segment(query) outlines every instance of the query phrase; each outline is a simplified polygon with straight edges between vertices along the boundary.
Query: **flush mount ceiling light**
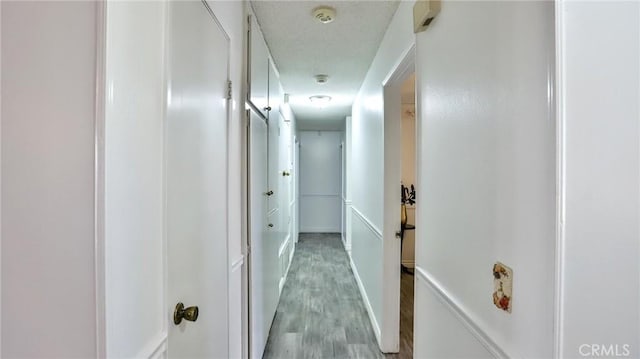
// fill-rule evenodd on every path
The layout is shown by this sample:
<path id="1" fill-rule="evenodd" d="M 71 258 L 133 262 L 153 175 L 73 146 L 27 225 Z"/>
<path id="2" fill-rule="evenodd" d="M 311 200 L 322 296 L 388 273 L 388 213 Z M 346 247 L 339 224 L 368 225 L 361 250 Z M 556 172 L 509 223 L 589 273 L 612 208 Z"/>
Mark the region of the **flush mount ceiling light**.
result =
<path id="1" fill-rule="evenodd" d="M 321 95 L 317 95 L 309 97 L 311 103 L 317 106 L 322 107 L 326 106 L 331 100 L 331 96 Z"/>
<path id="2" fill-rule="evenodd" d="M 323 74 L 319 74 L 314 76 L 315 79 L 318 84 L 325 84 L 328 80 L 328 75 Z"/>
<path id="3" fill-rule="evenodd" d="M 336 15 L 336 11 L 334 8 L 327 6 L 319 6 L 312 11 L 313 15 L 316 20 L 321 23 L 326 24 L 331 22 L 335 19 Z"/>

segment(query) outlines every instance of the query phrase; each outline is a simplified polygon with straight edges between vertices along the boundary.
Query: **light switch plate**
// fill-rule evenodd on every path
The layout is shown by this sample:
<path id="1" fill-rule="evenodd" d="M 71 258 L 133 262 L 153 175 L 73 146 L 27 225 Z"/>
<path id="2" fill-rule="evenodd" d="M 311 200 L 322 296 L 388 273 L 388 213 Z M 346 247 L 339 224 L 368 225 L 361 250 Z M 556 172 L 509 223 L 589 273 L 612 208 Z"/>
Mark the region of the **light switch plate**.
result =
<path id="1" fill-rule="evenodd" d="M 511 268 L 497 261 L 493 266 L 494 284 L 493 302 L 496 307 L 509 313 L 512 311 L 513 292 L 513 272 Z"/>

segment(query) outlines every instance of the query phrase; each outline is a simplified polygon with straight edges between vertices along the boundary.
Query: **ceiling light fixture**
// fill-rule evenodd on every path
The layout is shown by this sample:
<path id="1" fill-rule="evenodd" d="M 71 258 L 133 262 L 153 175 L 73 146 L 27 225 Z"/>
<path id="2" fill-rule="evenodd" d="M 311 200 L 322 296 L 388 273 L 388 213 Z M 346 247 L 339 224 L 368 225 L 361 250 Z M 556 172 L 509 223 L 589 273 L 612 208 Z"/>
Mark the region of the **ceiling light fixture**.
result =
<path id="1" fill-rule="evenodd" d="M 313 77 L 315 78 L 315 79 L 318 84 L 325 84 L 327 81 L 328 83 L 328 75 L 323 74 L 319 74 Z"/>
<path id="2" fill-rule="evenodd" d="M 331 22 L 335 19 L 336 15 L 336 11 L 334 8 L 327 6 L 320 6 L 316 8 L 312 11 L 314 18 L 319 22 L 323 24 L 326 24 Z"/>
<path id="3" fill-rule="evenodd" d="M 324 107 L 331 101 L 331 97 L 330 96 L 322 95 L 317 95 L 309 97 L 311 103 L 319 107 Z"/>

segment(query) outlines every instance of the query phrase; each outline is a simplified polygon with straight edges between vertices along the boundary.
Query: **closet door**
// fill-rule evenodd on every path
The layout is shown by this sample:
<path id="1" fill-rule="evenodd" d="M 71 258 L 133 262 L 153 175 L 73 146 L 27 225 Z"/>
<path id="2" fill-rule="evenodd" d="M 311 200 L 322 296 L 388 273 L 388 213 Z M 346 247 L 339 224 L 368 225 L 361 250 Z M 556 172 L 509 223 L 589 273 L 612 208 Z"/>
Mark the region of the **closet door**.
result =
<path id="1" fill-rule="evenodd" d="M 280 131 L 278 184 L 280 196 L 279 200 L 280 228 L 279 232 L 281 243 L 279 250 L 279 257 L 281 277 L 280 284 L 280 291 L 283 287 L 287 269 L 289 265 L 292 246 L 291 213 L 291 176 L 292 168 L 290 159 L 291 145 L 291 130 L 290 123 L 284 121 L 283 116 L 279 116 Z"/>
<path id="2" fill-rule="evenodd" d="M 282 201 L 285 194 L 284 190 L 281 186 L 282 169 L 281 159 L 281 148 L 282 144 L 285 139 L 282 132 L 283 119 L 280 110 L 282 92 L 278 74 L 272 61 L 269 60 L 268 74 L 269 84 L 268 102 L 269 106 L 269 146 L 269 187 L 274 190 L 275 194 L 271 199 L 269 210 L 272 211 L 277 209 L 282 213 Z"/>
<path id="3" fill-rule="evenodd" d="M 280 226 L 277 220 L 279 215 L 277 209 L 268 212 L 268 203 L 274 202 L 270 199 L 276 195 L 268 186 L 268 179 L 270 136 L 271 129 L 267 122 L 256 113 L 251 110 L 249 121 L 249 166 L 250 176 L 249 181 L 250 203 L 250 243 L 251 249 L 249 253 L 250 268 L 251 348 L 251 358 L 261 358 L 263 353 L 279 299 L 279 289 L 280 273 L 278 259 L 279 238 L 278 233 Z"/>
<path id="4" fill-rule="evenodd" d="M 280 267 L 279 258 L 279 251 L 282 240 L 282 226 L 280 220 L 281 216 L 280 209 L 280 199 L 282 195 L 279 185 L 279 144 L 280 140 L 279 111 L 271 111 L 268 123 L 268 158 L 267 162 L 268 184 L 269 191 L 274 193 L 267 197 L 268 206 L 267 217 L 267 235 L 266 239 L 269 255 L 267 272 L 269 276 L 265 278 L 267 287 L 267 294 L 265 297 L 265 308 L 271 319 L 275 313 L 279 298 Z"/>
<path id="5" fill-rule="evenodd" d="M 168 358 L 204 358 L 227 357 L 227 331 L 228 271 L 227 262 L 227 184 L 226 180 L 228 103 L 227 92 L 230 41 L 206 4 L 198 1 L 176 1 L 169 4 L 167 40 L 168 44 L 167 100 L 165 141 L 166 205 L 166 225 L 168 276 L 168 305 L 166 318 L 169 322 L 168 337 Z M 179 303 L 183 303 L 184 312 Z"/>
<path id="6" fill-rule="evenodd" d="M 269 58 L 268 63 L 268 113 L 275 113 L 280 111 L 280 106 L 282 102 L 283 95 L 283 91 L 279 79 L 279 75 L 274 64 Z"/>
<path id="7" fill-rule="evenodd" d="M 249 265 L 250 271 L 251 345 L 251 358 L 261 358 L 266 342 L 271 322 L 269 313 L 265 309 L 266 298 L 269 292 L 266 278 L 269 277 L 269 271 L 271 256 L 269 249 L 267 218 L 266 214 L 267 210 L 268 184 L 267 177 L 268 151 L 268 129 L 266 121 L 257 114 L 251 110 L 249 118 L 249 184 L 250 206 L 250 240 Z"/>
<path id="8" fill-rule="evenodd" d="M 261 112 L 264 117 L 268 116 L 268 111 L 269 102 L 268 98 L 269 88 L 269 70 L 268 49 L 258 24 L 254 16 L 250 16 L 249 43 L 248 75 L 249 77 L 248 100 Z"/>

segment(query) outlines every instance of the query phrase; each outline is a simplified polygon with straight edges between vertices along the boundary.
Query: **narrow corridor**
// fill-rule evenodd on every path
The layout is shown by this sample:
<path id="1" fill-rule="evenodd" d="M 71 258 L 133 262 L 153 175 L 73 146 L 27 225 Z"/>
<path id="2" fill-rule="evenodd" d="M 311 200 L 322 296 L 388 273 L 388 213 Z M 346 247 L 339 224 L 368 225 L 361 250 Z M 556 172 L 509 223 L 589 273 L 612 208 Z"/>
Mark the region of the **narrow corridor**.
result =
<path id="1" fill-rule="evenodd" d="M 301 233 L 272 326 L 263 358 L 384 358 L 379 351 L 371 325 L 356 282 L 350 268 L 349 260 L 338 234 Z"/>
<path id="2" fill-rule="evenodd" d="M 412 357 L 401 354 L 384 355 L 380 351 L 356 282 L 350 267 L 348 256 L 341 242 L 340 234 L 331 234 L 301 233 L 277 310 L 263 357 L 267 359 L 274 358 L 386 358 Z M 403 301 L 406 294 L 413 292 L 413 277 L 405 274 L 402 282 L 410 287 L 403 287 Z M 401 350 L 406 348 L 407 338 L 401 335 Z M 404 312 L 401 321 L 412 327 L 405 318 Z"/>

